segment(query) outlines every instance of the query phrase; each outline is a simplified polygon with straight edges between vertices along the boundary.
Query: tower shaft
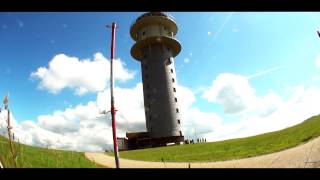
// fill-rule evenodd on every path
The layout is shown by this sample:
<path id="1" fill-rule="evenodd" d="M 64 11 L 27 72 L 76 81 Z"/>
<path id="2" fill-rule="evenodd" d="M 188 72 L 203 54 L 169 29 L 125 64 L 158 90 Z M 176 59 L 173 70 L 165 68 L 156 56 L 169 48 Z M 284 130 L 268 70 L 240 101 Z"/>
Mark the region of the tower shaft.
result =
<path id="1" fill-rule="evenodd" d="M 144 101 L 146 124 L 147 131 L 151 138 L 159 144 L 163 145 L 163 144 L 172 142 L 177 143 L 183 141 L 183 137 L 181 129 L 181 113 L 179 109 L 177 94 L 177 84 L 176 73 L 174 63 L 174 59 L 179 53 L 181 49 L 181 45 L 175 36 L 178 29 L 175 20 L 167 14 L 159 12 L 150 12 L 142 15 L 132 24 L 130 31 L 131 37 L 136 41 L 131 50 L 131 55 L 141 63 L 142 78 L 143 84 Z"/>
<path id="2" fill-rule="evenodd" d="M 151 133 L 151 137 L 155 138 L 162 137 L 176 136 L 180 136 L 183 134 L 180 130 L 180 118 L 181 120 L 180 112 L 178 106 L 178 100 L 176 91 L 177 87 L 177 83 L 173 58 L 170 49 L 166 44 L 162 43 L 153 43 L 141 50 L 146 54 L 141 61 L 141 65 L 144 97 L 145 113 L 147 130 Z"/>

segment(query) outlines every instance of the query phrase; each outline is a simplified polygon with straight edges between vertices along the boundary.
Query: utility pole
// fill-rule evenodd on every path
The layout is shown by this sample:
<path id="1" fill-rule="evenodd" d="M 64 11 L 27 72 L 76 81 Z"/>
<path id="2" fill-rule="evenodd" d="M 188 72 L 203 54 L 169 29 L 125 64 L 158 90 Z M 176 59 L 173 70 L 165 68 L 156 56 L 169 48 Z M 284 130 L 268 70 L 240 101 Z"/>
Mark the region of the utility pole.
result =
<path id="1" fill-rule="evenodd" d="M 119 157 L 117 140 L 116 131 L 116 118 L 115 120 L 116 112 L 117 110 L 115 109 L 114 104 L 113 85 L 114 87 L 113 69 L 113 63 L 115 51 L 115 34 L 116 24 L 117 23 L 113 22 L 111 27 L 107 25 L 108 28 L 112 28 L 111 48 L 111 52 L 110 75 L 110 83 L 111 101 L 111 108 L 112 124 L 113 137 L 114 151 L 115 158 L 116 168 L 119 168 L 120 167 L 119 162 Z"/>

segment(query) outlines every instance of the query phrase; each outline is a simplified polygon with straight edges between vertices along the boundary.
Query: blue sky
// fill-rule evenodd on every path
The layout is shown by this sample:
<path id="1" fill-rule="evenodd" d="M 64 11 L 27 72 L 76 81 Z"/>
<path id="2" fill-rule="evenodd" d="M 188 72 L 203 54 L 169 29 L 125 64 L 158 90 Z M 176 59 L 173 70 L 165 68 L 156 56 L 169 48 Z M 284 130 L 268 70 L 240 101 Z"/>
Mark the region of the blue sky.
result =
<path id="1" fill-rule="evenodd" d="M 319 75 L 319 69 L 315 64 L 320 48 L 320 40 L 316 32 L 320 26 L 320 13 L 274 12 L 170 12 L 177 22 L 179 29 L 176 37 L 182 43 L 182 50 L 175 60 L 179 85 L 186 87 L 193 92 L 196 99 L 192 105 L 205 113 L 216 113 L 225 122 L 241 121 L 238 115 L 229 115 L 224 110 L 226 105 L 217 100 L 211 102 L 202 94 L 211 87 L 214 80 L 223 73 L 229 73 L 249 77 L 248 81 L 258 97 L 263 97 L 269 92 L 274 92 L 285 101 L 291 97 L 291 89 L 297 86 L 319 86 L 319 81 L 315 80 Z M 109 60 L 110 38 L 110 29 L 105 28 L 105 24 L 111 24 L 114 20 L 119 27 L 116 33 L 116 56 L 125 64 L 125 68 L 135 72 L 134 78 L 122 82 L 116 81 L 118 88 L 133 89 L 141 80 L 140 64 L 131 57 L 130 49 L 134 42 L 129 35 L 130 24 L 143 13 L 139 12 L 71 13 L 11 13 L 1 12 L 0 17 L 0 95 L 3 96 L 10 91 L 10 107 L 17 122 L 28 120 L 36 122 L 39 116 L 51 114 L 58 110 L 63 111 L 69 107 L 74 107 L 80 104 L 86 104 L 90 101 L 95 101 L 97 97 L 97 92 L 89 92 L 79 96 L 74 94 L 74 88 L 64 88 L 56 94 L 51 93 L 45 89 L 39 89 L 38 86 L 41 80 L 30 76 L 32 72 L 36 72 L 39 67 L 48 67 L 49 62 L 58 54 L 63 54 L 81 59 L 93 59 L 94 54 L 100 52 Z"/>

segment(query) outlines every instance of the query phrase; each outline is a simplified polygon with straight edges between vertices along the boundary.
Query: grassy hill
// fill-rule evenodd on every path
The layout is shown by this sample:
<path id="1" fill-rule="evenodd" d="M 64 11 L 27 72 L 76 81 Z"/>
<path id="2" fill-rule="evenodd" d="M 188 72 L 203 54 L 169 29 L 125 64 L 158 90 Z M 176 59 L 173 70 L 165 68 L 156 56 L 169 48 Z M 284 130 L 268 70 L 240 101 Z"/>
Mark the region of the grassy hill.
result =
<path id="1" fill-rule="evenodd" d="M 79 152 L 56 150 L 41 148 L 20 144 L 18 156 L 17 161 L 17 167 L 22 168 L 95 168 L 104 167 L 94 163 L 90 161 L 85 158 L 84 153 Z M 0 136 L 0 160 L 5 167 L 15 167 L 11 157 L 8 141 L 8 139 Z"/>
<path id="2" fill-rule="evenodd" d="M 306 142 L 319 136 L 320 134 L 320 115 L 309 118 L 300 124 L 278 131 L 263 134 L 245 138 L 241 138 L 222 141 L 196 144 L 189 144 L 177 146 L 171 146 L 138 150 L 120 152 L 120 157 L 129 159 L 149 161 L 162 161 L 162 157 L 164 161 L 184 162 L 207 161 L 219 161 L 244 158 L 249 157 L 276 152 L 293 147 Z"/>

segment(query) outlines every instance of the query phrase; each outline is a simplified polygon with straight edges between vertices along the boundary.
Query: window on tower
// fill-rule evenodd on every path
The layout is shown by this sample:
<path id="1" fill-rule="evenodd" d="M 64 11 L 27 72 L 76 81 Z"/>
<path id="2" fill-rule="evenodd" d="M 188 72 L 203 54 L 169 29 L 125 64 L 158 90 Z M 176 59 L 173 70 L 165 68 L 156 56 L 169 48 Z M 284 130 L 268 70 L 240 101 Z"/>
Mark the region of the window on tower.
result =
<path id="1" fill-rule="evenodd" d="M 176 88 L 173 88 L 173 91 L 176 92 Z"/>
<path id="2" fill-rule="evenodd" d="M 172 80 L 173 84 L 175 81 L 173 77 Z"/>
<path id="3" fill-rule="evenodd" d="M 179 113 L 179 109 L 177 108 L 176 107 L 176 112 Z"/>
<path id="4" fill-rule="evenodd" d="M 173 69 L 171 69 L 171 73 L 173 73 Z"/>
<path id="5" fill-rule="evenodd" d="M 171 58 L 166 58 L 165 60 L 165 64 L 168 65 L 170 65 L 173 61 L 173 59 Z"/>
<path id="6" fill-rule="evenodd" d="M 175 98 L 175 102 L 177 102 L 177 98 Z"/>
<path id="7" fill-rule="evenodd" d="M 180 120 L 178 118 L 177 122 L 178 120 L 178 124 L 180 124 Z"/>

